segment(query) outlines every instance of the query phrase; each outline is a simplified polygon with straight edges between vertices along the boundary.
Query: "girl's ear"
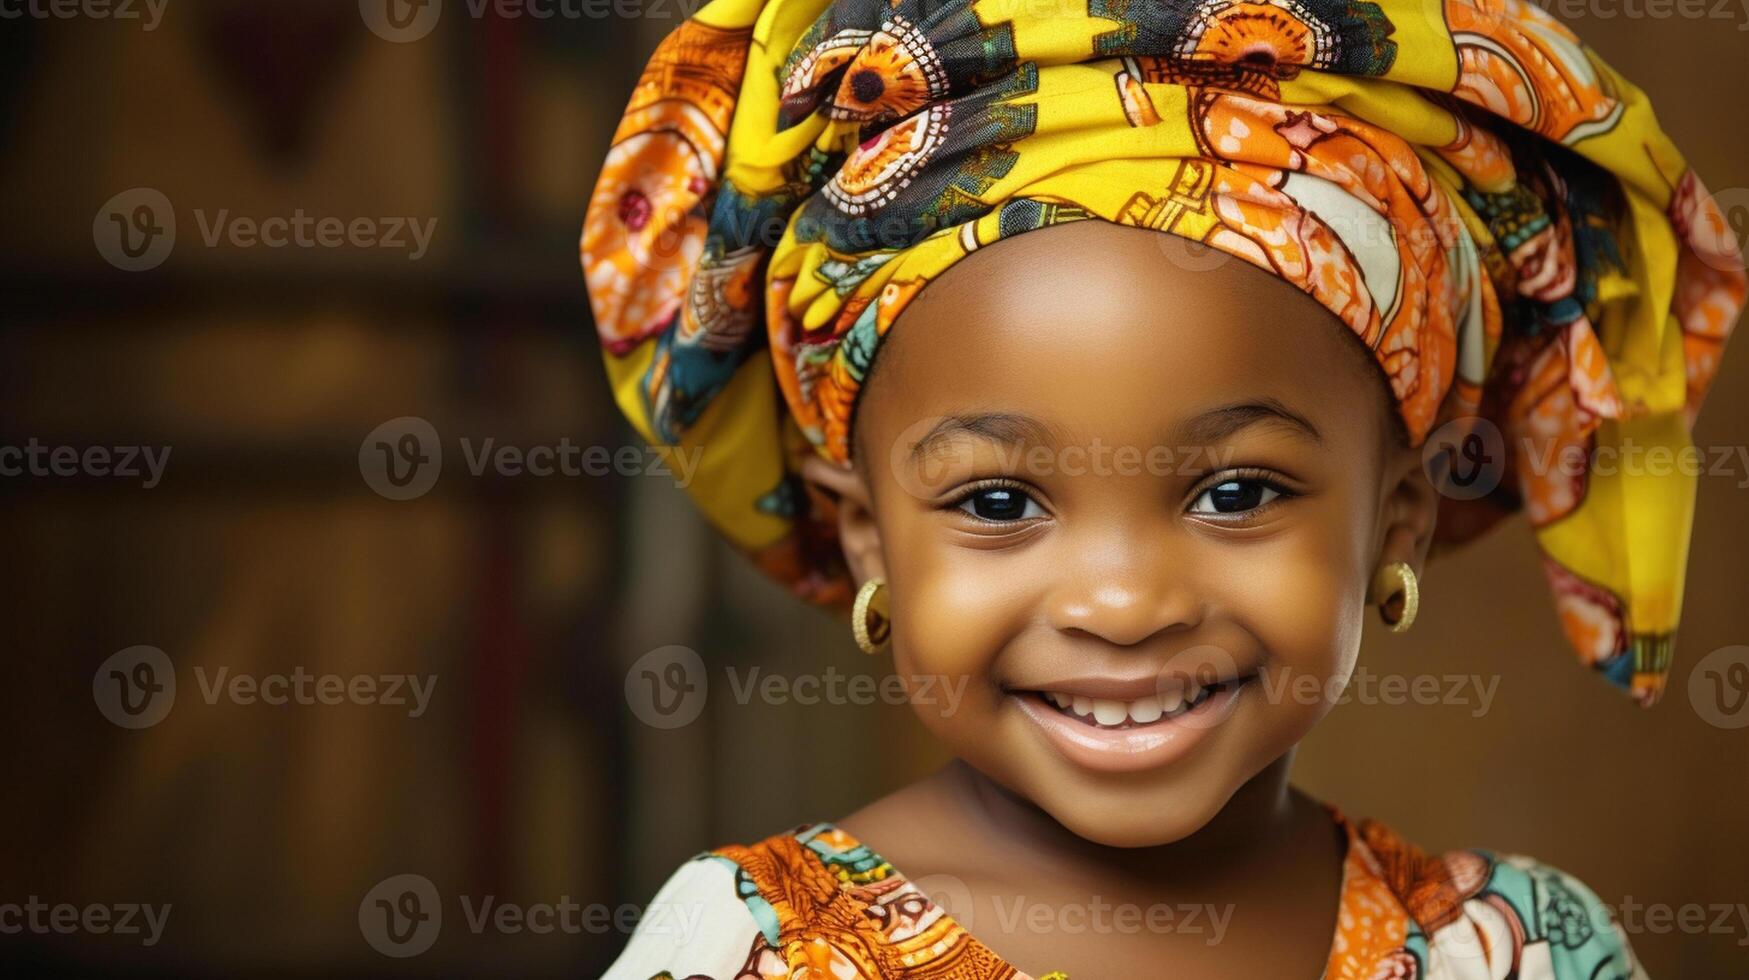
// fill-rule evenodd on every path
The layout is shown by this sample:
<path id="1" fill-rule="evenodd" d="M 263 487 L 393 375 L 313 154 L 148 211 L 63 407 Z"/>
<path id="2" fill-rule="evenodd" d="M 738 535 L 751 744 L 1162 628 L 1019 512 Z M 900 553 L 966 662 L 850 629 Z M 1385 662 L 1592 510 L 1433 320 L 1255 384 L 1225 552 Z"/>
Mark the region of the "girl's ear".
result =
<path id="1" fill-rule="evenodd" d="M 870 486 L 855 466 L 840 466 L 813 453 L 803 460 L 800 474 L 804 480 L 828 494 L 836 503 L 839 538 L 847 564 L 858 585 L 872 578 L 886 576 L 879 528 L 874 515 Z"/>
<path id="2" fill-rule="evenodd" d="M 1398 561 L 1407 562 L 1418 578 L 1422 574 L 1435 532 L 1441 495 L 1425 473 L 1420 450 L 1399 447 L 1387 455 L 1384 493 L 1381 503 L 1380 550 L 1373 569 L 1374 573 Z M 1371 595 L 1369 586 L 1368 603 L 1381 601 L 1384 597 Z"/>

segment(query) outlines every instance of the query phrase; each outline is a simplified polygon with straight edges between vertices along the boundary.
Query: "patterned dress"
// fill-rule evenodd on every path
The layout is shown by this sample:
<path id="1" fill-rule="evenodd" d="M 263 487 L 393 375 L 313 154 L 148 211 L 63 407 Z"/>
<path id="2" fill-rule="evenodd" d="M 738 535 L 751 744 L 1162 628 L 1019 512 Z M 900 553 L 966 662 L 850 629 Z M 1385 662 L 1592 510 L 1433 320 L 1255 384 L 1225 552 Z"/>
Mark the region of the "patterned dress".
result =
<path id="1" fill-rule="evenodd" d="M 1031 980 L 1029 975 L 1004 961 L 937 903 L 960 897 L 946 875 L 914 882 L 843 830 L 822 822 L 775 835 L 750 846 L 729 846 L 699 855 L 679 868 L 651 901 L 626 950 L 605 975 L 608 980 L 862 980 L 866 978 L 927 977 L 933 980 Z M 1570 980 L 1626 980 L 1645 977 L 1621 929 L 1591 889 L 1565 873 L 1527 858 L 1470 850 L 1428 856 L 1375 820 L 1353 821 L 1331 809 L 1347 840 L 1337 925 L 1323 980 Z M 1069 980 L 1065 973 L 1049 973 L 1040 980 Z"/>

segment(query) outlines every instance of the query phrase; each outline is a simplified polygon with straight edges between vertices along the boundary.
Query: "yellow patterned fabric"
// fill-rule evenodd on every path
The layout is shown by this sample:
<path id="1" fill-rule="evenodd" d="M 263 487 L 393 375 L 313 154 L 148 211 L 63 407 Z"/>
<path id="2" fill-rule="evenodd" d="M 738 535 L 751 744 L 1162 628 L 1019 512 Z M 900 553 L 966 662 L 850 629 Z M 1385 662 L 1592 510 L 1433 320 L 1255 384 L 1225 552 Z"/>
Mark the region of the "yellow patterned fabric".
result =
<path id="1" fill-rule="evenodd" d="M 645 439 L 701 456 L 690 491 L 721 531 L 803 598 L 842 606 L 850 596 L 827 502 L 794 476 L 802 452 L 845 462 L 854 403 L 882 340 L 910 299 L 959 259 L 1000 239 L 1062 222 L 1095 219 L 1158 230 L 1205 244 L 1284 278 L 1316 299 L 1374 353 L 1414 445 L 1452 446 L 1451 465 L 1493 467 L 1490 484 L 1442 500 L 1441 543 L 1469 539 L 1502 515 L 1522 509 L 1535 528 L 1566 635 L 1584 661 L 1649 705 L 1662 692 L 1680 607 L 1695 484 L 1690 468 L 1593 464 L 1651 452 L 1680 453 L 1746 293 L 1742 262 L 1721 213 L 1659 126 L 1644 95 L 1536 6 L 1500 0 L 979 0 L 713 0 L 664 40 L 636 85 L 590 205 L 580 246 L 596 324 L 619 405 Z"/>

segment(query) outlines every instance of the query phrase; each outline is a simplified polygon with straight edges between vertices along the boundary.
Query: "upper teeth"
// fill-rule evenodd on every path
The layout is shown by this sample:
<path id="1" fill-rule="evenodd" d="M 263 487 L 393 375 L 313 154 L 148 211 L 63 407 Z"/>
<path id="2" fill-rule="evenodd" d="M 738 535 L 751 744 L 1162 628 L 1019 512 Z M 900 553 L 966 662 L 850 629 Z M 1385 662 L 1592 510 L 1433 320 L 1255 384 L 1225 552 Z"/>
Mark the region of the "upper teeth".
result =
<path id="1" fill-rule="evenodd" d="M 1157 721 L 1162 717 L 1199 703 L 1205 695 L 1207 689 L 1194 685 L 1181 693 L 1177 692 L 1148 696 L 1132 701 L 1093 698 L 1056 692 L 1043 692 L 1045 697 L 1061 709 L 1106 726 L 1122 725 L 1126 720 L 1141 724 L 1147 724 Z"/>

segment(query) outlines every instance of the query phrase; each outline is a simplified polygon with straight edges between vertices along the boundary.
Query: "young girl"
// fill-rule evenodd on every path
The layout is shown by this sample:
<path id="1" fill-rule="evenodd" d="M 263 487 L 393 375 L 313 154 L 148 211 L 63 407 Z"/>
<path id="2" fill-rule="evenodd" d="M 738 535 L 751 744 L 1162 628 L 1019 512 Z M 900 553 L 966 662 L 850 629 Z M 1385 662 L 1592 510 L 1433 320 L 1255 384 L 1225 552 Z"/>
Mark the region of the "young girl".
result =
<path id="1" fill-rule="evenodd" d="M 1660 695 L 1671 658 L 1693 498 L 1693 477 L 1586 466 L 1591 451 L 1683 446 L 1746 289 L 1722 216 L 1634 89 L 1548 16 L 1511 0 L 834 0 L 714 0 L 662 43 L 635 90 L 588 212 L 581 252 L 618 403 L 648 440 L 703 455 L 690 490 L 716 525 L 804 599 L 849 608 L 855 640 L 921 692 L 924 679 L 965 684 L 961 699 L 915 698 L 920 718 L 958 757 L 948 768 L 846 817 L 697 856 L 672 875 L 611 978 L 1113 977 L 1600 978 L 1644 976 L 1606 909 L 1581 882 L 1529 859 L 1469 851 L 1433 856 L 1290 787 L 1291 756 L 1355 668 L 1365 607 L 1409 629 L 1427 556 L 1522 508 L 1534 526 L 1567 636 L 1586 663 L 1647 705 Z"/>

